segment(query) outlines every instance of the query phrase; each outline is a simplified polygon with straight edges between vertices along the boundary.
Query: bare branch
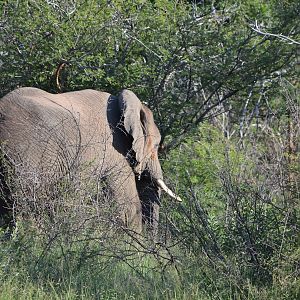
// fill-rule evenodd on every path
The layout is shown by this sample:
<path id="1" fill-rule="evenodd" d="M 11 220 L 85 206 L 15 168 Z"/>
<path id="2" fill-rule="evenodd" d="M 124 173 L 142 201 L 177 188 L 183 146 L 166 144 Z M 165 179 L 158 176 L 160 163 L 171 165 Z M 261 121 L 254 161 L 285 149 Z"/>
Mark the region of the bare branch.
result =
<path id="1" fill-rule="evenodd" d="M 258 24 L 257 20 L 255 20 L 255 24 L 254 25 L 250 25 L 250 28 L 256 32 L 262 35 L 267 36 L 272 36 L 281 39 L 281 40 L 289 42 L 289 44 L 293 44 L 300 45 L 300 42 L 297 41 L 289 37 L 282 34 L 274 34 L 269 32 L 265 32 L 261 30 L 259 25 Z"/>

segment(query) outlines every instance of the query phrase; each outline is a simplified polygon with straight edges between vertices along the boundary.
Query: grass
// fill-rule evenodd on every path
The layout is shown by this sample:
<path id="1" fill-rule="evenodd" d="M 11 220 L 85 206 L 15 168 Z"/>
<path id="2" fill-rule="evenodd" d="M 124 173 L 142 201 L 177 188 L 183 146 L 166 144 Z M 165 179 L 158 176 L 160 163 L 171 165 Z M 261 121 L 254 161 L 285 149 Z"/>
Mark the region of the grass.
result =
<path id="1" fill-rule="evenodd" d="M 158 282 L 158 278 L 153 279 L 156 283 L 152 282 L 148 283 L 141 280 L 125 270 L 120 269 L 114 273 L 114 276 L 99 276 L 91 278 L 83 278 L 77 274 L 77 276 L 65 278 L 63 282 L 56 282 L 48 280 L 41 282 L 28 278 L 14 276 L 1 282 L 1 288 L 0 299 L 6 300 L 15 299 L 21 300 L 38 299 L 136 299 L 180 299 L 184 300 L 203 299 L 282 299 L 297 299 L 297 294 L 292 295 L 287 292 L 282 290 L 279 286 L 267 288 L 258 289 L 250 285 L 248 287 L 248 295 L 240 293 L 232 293 L 229 288 L 221 291 L 216 290 L 212 294 L 200 289 L 198 282 L 190 282 L 186 281 L 183 285 L 174 285 L 169 282 Z M 123 271 L 123 275 L 119 273 Z"/>
<path id="2" fill-rule="evenodd" d="M 153 299 L 198 300 L 223 299 L 261 299 L 283 299 L 294 300 L 299 296 L 299 280 L 278 273 L 277 278 L 273 277 L 273 284 L 259 286 L 230 274 L 225 274 L 218 263 L 213 267 L 207 258 L 201 256 L 189 255 L 178 247 L 172 250 L 176 260 L 172 264 L 166 257 L 167 253 L 161 250 L 161 252 L 145 254 L 134 249 L 129 256 L 119 256 L 122 252 L 127 253 L 133 246 L 118 245 L 124 249 L 114 255 L 109 247 L 104 252 L 99 250 L 101 247 L 98 241 L 89 243 L 89 257 L 86 256 L 82 264 L 83 251 L 87 251 L 87 247 L 79 244 L 73 245 L 60 243 L 54 244 L 49 248 L 47 253 L 43 252 L 44 240 L 31 232 L 21 231 L 9 241 L 2 241 L 0 247 L 0 300 L 19 299 L 17 300 L 44 299 Z"/>

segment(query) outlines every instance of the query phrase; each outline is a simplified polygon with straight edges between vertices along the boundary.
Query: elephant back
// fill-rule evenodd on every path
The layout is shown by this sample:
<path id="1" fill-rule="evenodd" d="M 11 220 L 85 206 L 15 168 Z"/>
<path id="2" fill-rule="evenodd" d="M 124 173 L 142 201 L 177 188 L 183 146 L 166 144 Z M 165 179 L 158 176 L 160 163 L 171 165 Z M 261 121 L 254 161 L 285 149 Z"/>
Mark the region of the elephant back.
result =
<path id="1" fill-rule="evenodd" d="M 90 90 L 86 90 L 55 95 L 35 88 L 21 88 L 10 93 L 0 100 L 0 135 L 1 147 L 13 161 L 16 166 L 21 164 L 25 167 L 40 173 L 60 173 L 73 167 L 81 165 L 84 160 L 86 166 L 91 162 L 98 163 L 103 157 L 103 148 L 108 147 L 112 138 L 106 114 L 108 98 L 111 94 Z"/>

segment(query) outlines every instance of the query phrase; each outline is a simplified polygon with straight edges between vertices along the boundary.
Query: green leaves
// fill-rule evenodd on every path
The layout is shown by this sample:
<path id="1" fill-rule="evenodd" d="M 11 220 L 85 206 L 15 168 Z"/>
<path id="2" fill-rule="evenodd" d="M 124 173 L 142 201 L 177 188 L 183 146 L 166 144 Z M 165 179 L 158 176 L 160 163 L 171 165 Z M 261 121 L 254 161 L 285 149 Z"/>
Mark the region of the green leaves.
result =
<path id="1" fill-rule="evenodd" d="M 291 65 L 295 59 L 296 45 L 286 43 L 276 37 L 260 34 L 253 29 L 256 23 L 265 31 L 290 35 L 297 40 L 297 30 L 296 13 L 299 7 L 294 0 L 290 5 L 276 1 L 265 3 L 257 1 L 227 1 L 190 3 L 167 0 L 153 1 L 66 1 L 52 2 L 26 0 L 28 1 L 8 1 L 2 4 L 1 61 L 2 59 L 0 91 L 1 96 L 17 86 L 33 85 L 58 93 L 55 72 L 62 61 L 69 63 L 61 71 L 58 78 L 64 91 L 86 88 L 95 88 L 115 93 L 124 88 L 131 88 L 153 109 L 164 140 L 169 136 L 180 138 L 189 133 L 214 111 L 222 106 L 231 107 L 238 113 L 243 106 L 245 98 L 254 87 L 259 90 L 267 84 L 276 83 L 278 76 L 288 76 L 292 70 Z M 257 98 L 251 96 L 250 103 L 256 103 Z"/>

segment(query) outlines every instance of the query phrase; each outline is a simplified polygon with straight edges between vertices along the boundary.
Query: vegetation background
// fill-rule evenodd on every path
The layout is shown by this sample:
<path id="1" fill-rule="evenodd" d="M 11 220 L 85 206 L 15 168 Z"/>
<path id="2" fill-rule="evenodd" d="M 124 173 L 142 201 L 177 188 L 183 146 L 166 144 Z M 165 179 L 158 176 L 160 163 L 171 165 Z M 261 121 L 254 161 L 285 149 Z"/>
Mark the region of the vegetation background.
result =
<path id="1" fill-rule="evenodd" d="M 53 204 L 54 217 L 50 218 L 45 212 L 42 202 L 34 206 L 36 214 L 19 218 L 13 239 L 0 238 L 0 299 L 249 299 L 299 299 L 300 292 L 299 267 L 300 127 L 299 70 L 300 20 L 300 2 L 296 0 L 213 0 L 209 1 L 159 0 L 97 0 L 1 0 L 0 5 L 0 97 L 19 86 L 34 86 L 55 93 L 94 87 L 115 94 L 122 88 L 132 89 L 153 111 L 162 135 L 161 158 L 167 181 L 174 187 L 184 200 L 180 205 L 163 198 L 159 241 L 155 243 L 145 237 L 135 241 L 127 231 L 115 238 L 115 228 L 101 228 L 96 207 L 86 206 L 84 214 L 77 212 L 83 210 L 82 203 L 76 203 L 76 194 L 71 186 L 62 186 L 54 199 L 66 205 L 59 209 Z M 23 197 L 24 207 L 29 206 L 29 200 Z"/>

